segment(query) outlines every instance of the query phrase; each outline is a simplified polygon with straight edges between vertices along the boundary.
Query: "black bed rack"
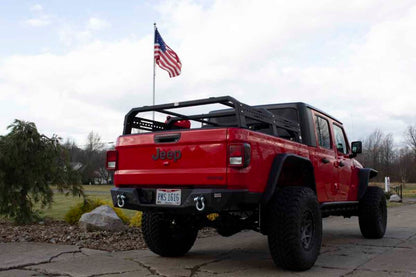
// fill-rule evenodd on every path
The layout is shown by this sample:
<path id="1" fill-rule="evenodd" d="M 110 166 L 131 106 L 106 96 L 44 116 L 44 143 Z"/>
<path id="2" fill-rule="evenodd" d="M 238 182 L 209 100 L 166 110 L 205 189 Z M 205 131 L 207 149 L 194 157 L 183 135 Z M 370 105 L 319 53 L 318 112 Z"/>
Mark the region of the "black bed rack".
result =
<path id="1" fill-rule="evenodd" d="M 172 129 L 172 123 L 181 120 L 187 120 L 199 122 L 207 127 L 236 127 L 249 129 L 253 130 L 266 129 L 270 130 L 270 134 L 278 137 L 278 129 L 284 129 L 300 141 L 300 127 L 298 123 L 285 118 L 278 116 L 263 108 L 253 107 L 240 102 L 234 98 L 229 96 L 223 96 L 196 100 L 179 102 L 134 108 L 129 111 L 125 117 L 123 135 L 131 134 L 132 128 L 149 131 L 162 131 Z M 178 113 L 170 110 L 188 107 L 206 105 L 210 104 L 223 104 L 227 109 L 200 114 L 188 115 Z M 162 122 L 144 118 L 137 116 L 144 112 L 159 112 L 171 116 L 167 122 Z M 215 118 L 235 117 L 232 122 L 222 123 Z"/>

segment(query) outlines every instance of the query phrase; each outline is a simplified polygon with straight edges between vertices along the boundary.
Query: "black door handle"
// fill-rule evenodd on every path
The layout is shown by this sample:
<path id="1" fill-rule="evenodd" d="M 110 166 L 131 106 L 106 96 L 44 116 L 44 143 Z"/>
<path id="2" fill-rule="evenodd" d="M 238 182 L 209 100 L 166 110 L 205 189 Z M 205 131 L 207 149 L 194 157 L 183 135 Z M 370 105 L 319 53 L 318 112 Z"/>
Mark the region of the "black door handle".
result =
<path id="1" fill-rule="evenodd" d="M 325 164 L 329 163 L 330 161 L 326 158 L 322 158 L 321 161 Z"/>

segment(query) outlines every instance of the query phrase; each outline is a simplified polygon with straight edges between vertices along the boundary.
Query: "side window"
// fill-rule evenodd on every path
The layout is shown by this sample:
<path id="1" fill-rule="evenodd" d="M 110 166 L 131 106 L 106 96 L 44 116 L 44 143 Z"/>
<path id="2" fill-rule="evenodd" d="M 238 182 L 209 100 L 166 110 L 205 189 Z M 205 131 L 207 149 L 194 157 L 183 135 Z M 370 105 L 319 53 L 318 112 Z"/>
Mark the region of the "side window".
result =
<path id="1" fill-rule="evenodd" d="M 334 124 L 333 126 L 334 128 L 334 132 L 336 147 L 338 151 L 344 154 L 345 154 L 349 153 L 347 152 L 348 150 L 346 141 L 342 128 L 337 125 Z"/>
<path id="2" fill-rule="evenodd" d="M 321 147 L 329 149 L 331 148 L 331 144 L 329 128 L 329 124 L 327 120 L 319 116 L 315 116 L 315 121 L 316 131 L 318 139 L 318 143 Z"/>

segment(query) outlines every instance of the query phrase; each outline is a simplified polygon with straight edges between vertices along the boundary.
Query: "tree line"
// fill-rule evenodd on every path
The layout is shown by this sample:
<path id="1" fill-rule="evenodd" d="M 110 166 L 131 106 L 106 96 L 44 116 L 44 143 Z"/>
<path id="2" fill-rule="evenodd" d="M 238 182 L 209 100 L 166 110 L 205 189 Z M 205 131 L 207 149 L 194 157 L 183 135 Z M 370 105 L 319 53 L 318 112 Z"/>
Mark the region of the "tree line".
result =
<path id="1" fill-rule="evenodd" d="M 105 143 L 102 142 L 98 133 L 92 131 L 88 134 L 86 146 L 82 148 L 76 145 L 75 142 L 68 140 L 62 146 L 68 151 L 70 163 L 72 167 L 72 169 L 77 171 L 82 184 L 107 184 L 112 182 L 111 175 L 106 169 L 105 165 L 107 148 Z"/>
<path id="2" fill-rule="evenodd" d="M 398 182 L 403 183 L 412 182 L 416 182 L 416 125 L 414 126 L 409 126 L 405 132 L 405 144 L 401 147 L 396 147 L 391 133 L 386 134 L 382 130 L 378 129 L 374 130 L 370 135 L 363 140 L 363 153 L 357 157 L 357 160 L 361 162 L 364 167 L 368 167 L 376 169 L 379 173 L 374 181 L 384 181 L 384 176 L 389 176 L 392 182 Z"/>

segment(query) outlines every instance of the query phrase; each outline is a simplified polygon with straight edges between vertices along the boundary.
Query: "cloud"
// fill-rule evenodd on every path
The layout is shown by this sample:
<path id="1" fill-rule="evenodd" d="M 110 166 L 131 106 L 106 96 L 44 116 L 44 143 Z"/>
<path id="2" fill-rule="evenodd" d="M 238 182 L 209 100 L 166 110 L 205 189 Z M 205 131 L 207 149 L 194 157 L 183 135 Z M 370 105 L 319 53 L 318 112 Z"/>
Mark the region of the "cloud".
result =
<path id="1" fill-rule="evenodd" d="M 168 45 L 177 52 L 183 64 L 182 75 L 171 80 L 166 72 L 156 68 L 156 102 L 161 103 L 229 94 L 249 104 L 260 104 L 293 101 L 307 102 L 333 115 L 344 122 L 351 139 L 363 138 L 377 128 L 394 133 L 397 142 L 405 127 L 416 122 L 416 101 L 414 95 L 416 68 L 416 41 L 416 5 L 413 1 L 383 2 L 369 0 L 344 2 L 322 1 L 262 1 L 261 5 L 256 1 L 215 1 L 209 4 L 187 1 L 164 2 L 156 8 L 160 13 L 159 31 Z M 0 126 L 7 126 L 14 117 L 35 121 L 43 132 L 54 132 L 64 137 L 71 137 L 81 144 L 90 130 L 100 133 L 105 141 L 111 141 L 121 134 L 124 114 L 132 107 L 152 104 L 152 34 L 143 38 L 104 42 L 93 39 L 96 33 L 111 25 L 105 21 L 92 16 L 80 29 L 69 25 L 61 34 L 61 40 L 76 47 L 64 54 L 48 54 L 10 57 L 0 64 L 0 101 L 18 107 L 12 111 L 2 104 L 4 116 L 0 116 Z"/>
<path id="2" fill-rule="evenodd" d="M 99 32 L 111 26 L 110 23 L 102 19 L 95 17 L 90 17 L 87 21 L 83 26 L 78 28 L 72 25 L 66 24 L 59 29 L 58 35 L 60 39 L 65 45 L 70 46 L 78 44 L 84 44 L 90 42 L 94 39 L 94 35 Z"/>
<path id="3" fill-rule="evenodd" d="M 96 42 L 63 55 L 45 54 L 30 56 L 14 56 L 7 59 L 0 67 L 0 99 L 3 107 L 8 105 L 15 106 L 13 110 L 8 109 L 0 118 L 0 126 L 7 126 L 15 118 L 33 121 L 37 124 L 40 131 L 49 135 L 56 133 L 63 137 L 71 137 L 81 144 L 91 130 L 97 131 L 105 141 L 114 141 L 121 131 L 125 112 L 131 108 L 132 102 L 138 105 L 152 103 L 143 101 L 146 90 L 150 96 L 150 86 L 152 62 L 152 56 L 140 54 L 152 51 L 152 40 L 150 36 L 139 40 L 125 40 L 114 43 L 104 43 Z M 148 63 L 148 69 L 141 66 Z"/>
<path id="4" fill-rule="evenodd" d="M 24 24 L 33 27 L 42 27 L 50 25 L 52 22 L 52 18 L 50 15 L 44 14 L 43 10 L 43 6 L 39 4 L 35 4 L 30 7 L 30 11 L 35 15 L 34 17 L 23 21 Z"/>
<path id="5" fill-rule="evenodd" d="M 28 19 L 24 21 L 25 24 L 34 27 L 40 27 L 47 26 L 51 24 L 51 20 L 49 16 L 41 16 L 37 18 L 34 18 Z"/>
<path id="6" fill-rule="evenodd" d="M 104 29 L 110 26 L 110 25 L 107 21 L 100 19 L 96 17 L 91 17 L 88 21 L 86 29 L 96 31 Z"/>
<path id="7" fill-rule="evenodd" d="M 277 1 L 263 1 L 259 8 L 257 2 L 216 1 L 209 8 L 185 1 L 160 6 L 163 16 L 169 24 L 158 24 L 166 42 L 178 52 L 184 65 L 183 72 L 186 81 L 185 96 L 192 99 L 192 92 L 211 89 L 210 94 L 221 92 L 230 93 L 249 103 L 260 103 L 290 101 L 300 101 L 309 102 L 333 114 L 343 120 L 352 138 L 362 138 L 377 127 L 396 134 L 397 141 L 403 129 L 416 121 L 416 111 L 410 107 L 416 106 L 416 98 L 412 97 L 416 82 L 414 77 L 416 73 L 414 45 L 416 32 L 413 27 L 416 19 L 416 4 L 410 1 L 400 1 L 395 4 L 375 1 L 354 1 L 347 3 L 294 1 L 289 3 Z M 163 32 L 173 38 L 179 38 L 176 48 Z M 397 115 L 406 113 L 407 117 L 397 120 Z"/>
<path id="8" fill-rule="evenodd" d="M 31 6 L 30 9 L 30 10 L 34 12 L 38 12 L 43 11 L 43 9 L 42 5 L 38 4 L 35 4 Z"/>

